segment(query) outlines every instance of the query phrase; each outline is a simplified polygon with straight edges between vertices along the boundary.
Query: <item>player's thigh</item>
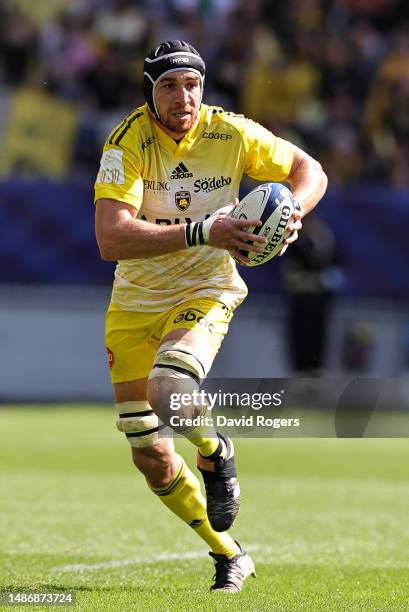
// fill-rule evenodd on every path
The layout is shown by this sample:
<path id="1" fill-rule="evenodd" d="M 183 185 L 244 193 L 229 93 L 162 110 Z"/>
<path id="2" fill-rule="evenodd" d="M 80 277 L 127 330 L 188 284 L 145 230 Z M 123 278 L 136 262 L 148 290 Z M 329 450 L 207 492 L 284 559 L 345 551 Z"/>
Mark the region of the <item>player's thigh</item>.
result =
<path id="1" fill-rule="evenodd" d="M 150 373 L 160 339 L 153 334 L 158 317 L 158 313 L 141 313 L 121 310 L 111 304 L 106 316 L 106 323 L 105 340 L 111 379 L 115 389 L 117 401 L 132 401 L 125 398 L 135 395 L 140 399 L 146 399 L 146 385 L 144 381 Z"/>
<path id="2" fill-rule="evenodd" d="M 174 309 L 167 315 L 167 319 L 162 331 L 162 336 L 155 359 L 154 366 L 148 380 L 148 399 L 162 419 L 167 422 L 170 411 L 170 401 L 173 394 L 190 394 L 198 389 L 199 384 L 207 375 L 224 337 L 227 332 L 232 313 L 221 303 L 211 299 L 190 301 Z M 189 415 L 192 407 L 188 406 Z"/>
<path id="3" fill-rule="evenodd" d="M 182 389 L 188 391 L 197 387 L 199 383 L 208 373 L 229 325 L 232 315 L 231 311 L 221 303 L 210 299 L 189 301 L 166 313 L 154 314 L 136 313 L 112 309 L 108 311 L 106 336 L 111 375 L 114 386 L 118 415 L 117 426 L 126 436 L 132 448 L 140 449 L 156 446 L 163 438 L 160 433 L 164 428 L 163 423 L 157 417 L 165 416 L 157 401 L 157 380 L 155 376 L 175 382 L 180 375 L 183 380 Z M 161 393 L 165 405 L 165 415 L 169 410 L 167 393 Z"/>
<path id="4" fill-rule="evenodd" d="M 147 396 L 147 376 L 145 378 L 113 384 L 115 399 L 116 403 L 130 402 L 135 401 L 141 401 L 146 400 Z"/>
<path id="5" fill-rule="evenodd" d="M 220 302 L 211 298 L 191 300 L 175 308 L 168 314 L 166 322 L 163 328 L 155 363 L 159 354 L 167 350 L 180 350 L 180 357 L 183 361 L 183 351 L 186 350 L 187 360 L 189 354 L 193 354 L 200 366 L 198 373 L 200 380 L 206 377 L 220 348 L 222 342 L 228 330 L 233 312 Z"/>

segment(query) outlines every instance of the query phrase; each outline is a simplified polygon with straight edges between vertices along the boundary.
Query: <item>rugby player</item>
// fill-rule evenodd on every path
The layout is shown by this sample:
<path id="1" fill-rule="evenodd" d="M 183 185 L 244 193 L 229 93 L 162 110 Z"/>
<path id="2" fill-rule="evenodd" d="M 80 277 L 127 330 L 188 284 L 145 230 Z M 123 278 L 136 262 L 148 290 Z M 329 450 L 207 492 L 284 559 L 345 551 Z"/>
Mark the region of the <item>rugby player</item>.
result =
<path id="1" fill-rule="evenodd" d="M 244 174 L 261 181 L 287 181 L 304 212 L 295 215 L 283 251 L 297 238 L 302 216 L 316 205 L 325 192 L 327 181 L 320 164 L 303 151 L 242 116 L 202 103 L 205 65 L 198 52 L 185 41 L 166 41 L 150 52 L 144 62 L 143 89 L 147 103 L 130 113 L 110 134 L 105 144 L 95 188 L 97 240 L 103 260 L 118 261 L 106 324 L 106 345 L 118 416 L 117 425 L 130 442 L 134 465 L 145 475 L 149 487 L 167 507 L 192 528 L 210 547 L 216 570 L 212 591 L 239 592 L 249 574 L 255 575 L 254 563 L 242 546 L 227 533 L 238 513 L 240 496 L 232 440 L 208 427 L 181 428 L 181 433 L 197 447 L 197 466 L 203 477 L 207 500 L 203 497 L 198 480 L 175 450 L 172 438 L 160 434 L 170 421 L 170 400 L 173 394 L 196 390 L 208 373 L 225 334 L 234 311 L 248 293 L 245 284 L 238 273 L 231 255 L 246 263 L 239 249 L 263 253 L 265 239 L 244 230 L 260 224 L 258 220 L 234 220 L 228 214 L 237 203 L 240 183 Z M 192 404 L 184 408 L 184 414 L 193 417 L 206 414 L 206 407 Z"/>

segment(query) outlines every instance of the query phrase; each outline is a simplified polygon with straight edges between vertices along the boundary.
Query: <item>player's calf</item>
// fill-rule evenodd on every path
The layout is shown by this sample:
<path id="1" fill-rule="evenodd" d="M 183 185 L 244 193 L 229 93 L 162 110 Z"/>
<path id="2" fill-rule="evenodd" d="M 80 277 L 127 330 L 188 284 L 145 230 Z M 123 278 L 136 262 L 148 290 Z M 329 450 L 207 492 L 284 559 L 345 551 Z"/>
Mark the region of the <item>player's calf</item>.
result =
<path id="1" fill-rule="evenodd" d="M 143 473 L 151 487 L 157 488 L 165 486 L 174 479 L 180 467 L 180 461 L 174 450 L 173 441 L 169 439 L 163 439 L 157 444 L 153 446 L 142 448 L 132 448 L 132 457 L 134 465 Z"/>

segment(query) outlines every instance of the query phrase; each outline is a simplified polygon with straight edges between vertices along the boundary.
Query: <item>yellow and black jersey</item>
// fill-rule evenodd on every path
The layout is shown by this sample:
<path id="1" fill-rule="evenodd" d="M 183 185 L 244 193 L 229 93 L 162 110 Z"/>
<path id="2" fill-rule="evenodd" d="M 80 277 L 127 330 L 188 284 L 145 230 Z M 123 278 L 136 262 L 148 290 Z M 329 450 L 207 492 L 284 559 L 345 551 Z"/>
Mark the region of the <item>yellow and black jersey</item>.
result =
<path id="1" fill-rule="evenodd" d="M 288 176 L 293 160 L 293 148 L 291 144 L 275 136 L 257 123 L 219 108 L 202 104 L 199 123 L 177 144 L 149 117 L 147 105 L 138 108 L 111 132 L 105 145 L 95 186 L 95 199 L 108 198 L 124 202 L 138 209 L 138 218 L 156 224 L 179 224 L 203 220 L 219 208 L 230 203 L 238 196 L 240 183 L 244 174 L 261 181 L 284 181 Z M 247 292 L 245 284 L 237 272 L 235 264 L 227 251 L 203 246 L 151 258 L 119 261 L 116 269 L 112 301 L 124 310 L 160 312 L 194 297 L 214 297 L 233 309 L 243 300 Z"/>

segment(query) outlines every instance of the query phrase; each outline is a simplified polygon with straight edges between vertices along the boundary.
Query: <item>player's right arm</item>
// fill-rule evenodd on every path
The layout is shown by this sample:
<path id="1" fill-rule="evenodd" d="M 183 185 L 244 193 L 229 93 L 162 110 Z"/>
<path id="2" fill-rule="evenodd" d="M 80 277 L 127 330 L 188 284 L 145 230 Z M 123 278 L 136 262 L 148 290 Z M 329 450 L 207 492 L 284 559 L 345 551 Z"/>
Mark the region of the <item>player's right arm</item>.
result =
<path id="1" fill-rule="evenodd" d="M 170 225 L 164 226 L 153 224 L 143 220 L 137 219 L 137 208 L 124 202 L 107 198 L 99 198 L 96 202 L 96 236 L 102 259 L 109 261 L 114 261 L 130 259 L 149 258 L 186 249 L 185 225 Z M 243 258 L 238 251 L 244 249 L 254 252 L 263 252 L 263 247 L 256 247 L 248 244 L 248 240 L 264 244 L 265 238 L 242 231 L 247 227 L 260 225 L 259 220 L 239 220 L 231 218 L 224 208 L 212 215 L 205 223 L 208 223 L 208 237 L 206 244 L 215 248 L 225 249 L 246 262 L 248 258 Z"/>
<path id="2" fill-rule="evenodd" d="M 96 236 L 102 259 L 110 261 L 150 257 L 180 250 L 186 248 L 183 226 L 158 226 L 136 218 L 138 210 L 134 207 L 118 200 L 100 198 L 96 203 L 96 211 L 95 224 Z"/>

